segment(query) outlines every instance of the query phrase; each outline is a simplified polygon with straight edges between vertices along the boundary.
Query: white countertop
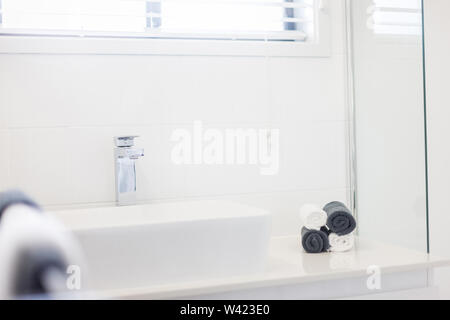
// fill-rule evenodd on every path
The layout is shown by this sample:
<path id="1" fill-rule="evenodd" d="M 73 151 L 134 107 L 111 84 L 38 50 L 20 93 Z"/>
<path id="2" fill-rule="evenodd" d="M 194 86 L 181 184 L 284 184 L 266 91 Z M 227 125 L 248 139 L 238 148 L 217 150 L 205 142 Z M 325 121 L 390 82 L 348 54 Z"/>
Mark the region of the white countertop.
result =
<path id="1" fill-rule="evenodd" d="M 344 253 L 307 254 L 301 248 L 298 237 L 279 237 L 271 239 L 269 258 L 266 268 L 262 273 L 245 276 L 180 283 L 147 287 L 116 290 L 101 293 L 103 297 L 131 299 L 167 299 L 210 294 L 238 290 L 313 282 L 334 279 L 366 276 L 368 266 L 378 266 L 382 273 L 404 272 L 435 267 L 450 265 L 450 260 L 399 247 L 357 238 L 354 250 Z"/>

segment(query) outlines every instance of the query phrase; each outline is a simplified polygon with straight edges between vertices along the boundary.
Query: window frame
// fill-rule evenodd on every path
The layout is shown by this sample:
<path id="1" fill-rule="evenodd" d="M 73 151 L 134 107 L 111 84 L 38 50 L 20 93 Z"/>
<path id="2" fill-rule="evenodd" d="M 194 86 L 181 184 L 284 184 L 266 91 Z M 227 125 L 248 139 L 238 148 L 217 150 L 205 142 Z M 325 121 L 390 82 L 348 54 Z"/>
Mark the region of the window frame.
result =
<path id="1" fill-rule="evenodd" d="M 312 40 L 300 41 L 275 41 L 253 40 L 241 40 L 192 39 L 174 38 L 168 39 L 137 37 L 109 37 L 100 33 L 91 34 L 87 36 L 74 35 L 69 32 L 65 35 L 55 35 L 51 33 L 36 35 L 0 35 L 0 54 L 16 53 L 25 54 L 64 54 L 135 55 L 197 55 L 220 56 L 279 56 L 292 57 L 303 56 L 326 57 L 331 56 L 331 24 L 329 12 L 329 5 L 326 0 L 320 0 L 315 18 L 315 34 Z"/>

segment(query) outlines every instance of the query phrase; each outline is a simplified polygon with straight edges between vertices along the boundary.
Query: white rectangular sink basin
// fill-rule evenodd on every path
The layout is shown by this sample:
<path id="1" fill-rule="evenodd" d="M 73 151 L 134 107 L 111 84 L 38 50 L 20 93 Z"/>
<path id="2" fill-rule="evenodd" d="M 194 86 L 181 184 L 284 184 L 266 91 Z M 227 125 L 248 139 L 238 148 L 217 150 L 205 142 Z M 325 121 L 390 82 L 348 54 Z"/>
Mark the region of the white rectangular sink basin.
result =
<path id="1" fill-rule="evenodd" d="M 263 270 L 267 255 L 271 228 L 271 217 L 267 211 L 239 204 L 222 201 L 195 201 L 154 204 L 119 207 L 107 207 L 58 211 L 51 212 L 72 231 L 79 240 L 84 251 L 89 269 L 89 282 L 92 289 L 101 290 L 140 287 L 231 276 L 235 276 L 258 272 Z"/>

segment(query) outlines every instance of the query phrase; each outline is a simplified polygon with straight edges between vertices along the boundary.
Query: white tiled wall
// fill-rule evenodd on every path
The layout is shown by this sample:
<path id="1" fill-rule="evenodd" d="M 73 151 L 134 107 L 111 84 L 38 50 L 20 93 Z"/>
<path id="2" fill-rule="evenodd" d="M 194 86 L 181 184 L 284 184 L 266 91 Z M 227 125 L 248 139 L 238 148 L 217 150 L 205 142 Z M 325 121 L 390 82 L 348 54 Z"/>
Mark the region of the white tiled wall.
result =
<path id="1" fill-rule="evenodd" d="M 268 208 L 274 212 L 274 234 L 288 234 L 297 232 L 297 210 L 302 203 L 309 201 L 347 200 L 347 116 L 343 1 L 333 1 L 331 12 L 333 28 L 333 54 L 326 58 L 306 57 L 290 58 L 193 56 L 4 54 L 0 56 L 0 188 L 15 187 L 23 189 L 45 205 L 72 205 L 88 203 L 109 203 L 114 201 L 113 136 L 124 134 L 137 134 L 141 136 L 136 144 L 146 149 L 145 157 L 137 162 L 139 200 L 152 200 L 209 197 L 223 197 Z M 170 160 L 170 133 L 177 128 L 191 128 L 193 120 L 202 120 L 205 126 L 219 128 L 248 127 L 255 128 L 272 127 L 280 129 L 280 172 L 274 176 L 261 176 L 256 166 L 176 166 Z"/>

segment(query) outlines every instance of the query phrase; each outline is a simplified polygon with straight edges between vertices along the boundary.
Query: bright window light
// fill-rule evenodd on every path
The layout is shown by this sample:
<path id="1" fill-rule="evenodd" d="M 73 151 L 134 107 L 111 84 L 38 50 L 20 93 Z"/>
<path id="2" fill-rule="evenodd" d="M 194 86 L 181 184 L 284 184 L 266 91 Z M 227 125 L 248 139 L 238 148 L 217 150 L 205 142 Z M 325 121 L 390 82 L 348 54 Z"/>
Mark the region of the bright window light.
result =
<path id="1" fill-rule="evenodd" d="M 218 4 L 203 2 L 199 2 L 192 6 L 192 3 L 172 2 L 170 1 L 162 5 L 162 11 L 163 29 L 172 30 L 188 30 L 193 31 L 197 30 L 204 31 L 217 31 L 224 32 L 245 30 L 246 31 L 284 31 L 283 21 L 284 8 L 280 7 L 259 6 L 251 4 L 224 3 Z"/>
<path id="2" fill-rule="evenodd" d="M 109 36 L 122 36 L 169 37 L 191 37 L 195 38 L 208 37 L 264 38 L 280 40 L 302 40 L 313 35 L 316 5 L 316 0 L 0 0 L 1 6 L 0 34 L 56 34 L 73 33 L 87 36 L 99 31 Z"/>
<path id="3" fill-rule="evenodd" d="M 68 30 L 123 31 L 143 31 L 146 25 L 144 13 L 145 13 L 145 2 L 137 1 L 97 0 L 2 0 L 2 27 L 13 29 L 45 29 Z"/>

